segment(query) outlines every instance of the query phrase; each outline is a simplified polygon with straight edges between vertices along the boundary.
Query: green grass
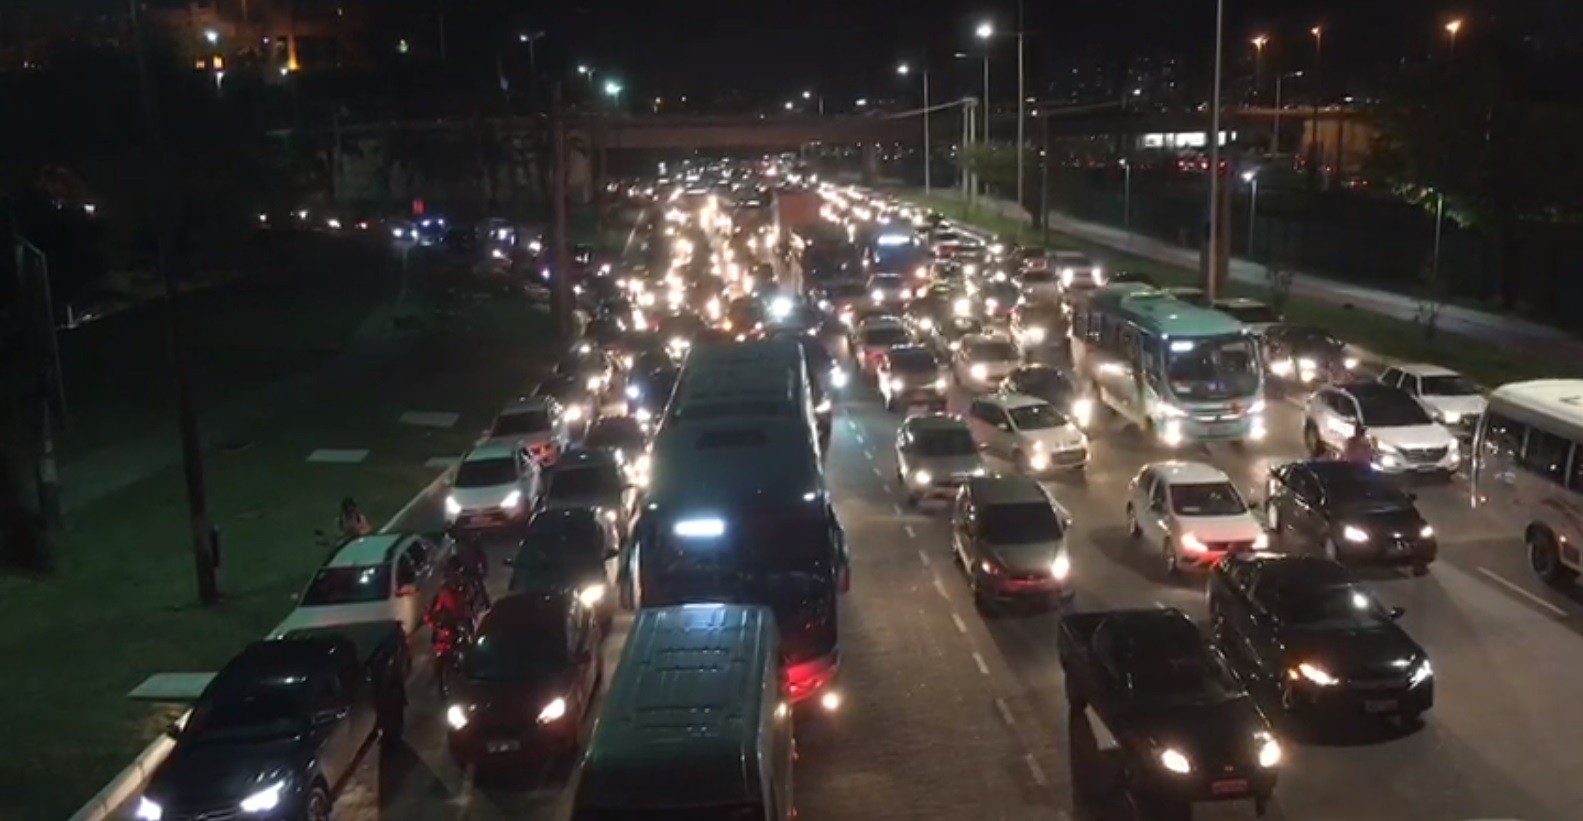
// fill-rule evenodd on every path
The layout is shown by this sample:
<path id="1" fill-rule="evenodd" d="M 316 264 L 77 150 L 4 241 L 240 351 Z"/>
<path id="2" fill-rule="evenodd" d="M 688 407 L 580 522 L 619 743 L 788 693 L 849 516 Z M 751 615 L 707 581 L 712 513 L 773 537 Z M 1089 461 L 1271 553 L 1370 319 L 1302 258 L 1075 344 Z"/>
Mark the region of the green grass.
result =
<path id="1" fill-rule="evenodd" d="M 1583 376 L 1583 363 L 1548 362 L 1530 352 L 1498 346 L 1466 336 L 1441 331 L 1434 342 L 1429 342 L 1421 325 L 1327 302 L 1294 296 L 1289 299 L 1284 313 L 1293 321 L 1322 326 L 1354 345 L 1391 359 L 1432 362 L 1458 370 L 1486 386 L 1542 377 Z M 1201 279 L 1197 271 L 1135 255 L 1052 231 L 1048 243 L 1042 243 L 1042 233 L 1036 228 L 996 215 L 983 206 L 969 209 L 960 200 L 907 193 L 902 197 L 951 217 L 1021 243 L 1044 244 L 1055 249 L 1078 249 L 1109 261 L 1115 269 L 1144 273 L 1162 285 L 1200 285 Z M 1230 282 L 1227 294 L 1269 300 L 1269 289 Z"/>
<path id="2" fill-rule="evenodd" d="M 0 657 L 6 660 L 7 697 L 0 706 L 0 719 L 13 740 L 0 755 L 0 819 L 64 818 L 112 777 L 166 724 L 172 711 L 126 700 L 125 693 L 155 671 L 215 670 L 239 648 L 277 624 L 323 554 L 314 530 L 331 529 L 338 499 L 354 495 L 376 521 L 391 516 L 438 472 L 423 465 L 430 457 L 459 455 L 504 401 L 526 385 L 550 349 L 545 337 L 546 317 L 515 301 L 466 307 L 468 334 L 436 335 L 396 367 L 365 375 L 334 401 L 286 415 L 259 430 L 244 449 L 208 453 L 208 486 L 215 523 L 222 529 L 222 604 L 211 609 L 197 608 L 180 468 L 171 467 L 73 514 L 59 545 L 60 572 L 46 581 L 0 577 L 0 596 L 15 616 L 0 627 Z M 406 410 L 461 412 L 459 425 L 443 430 L 404 426 L 397 419 Z M 358 465 L 310 464 L 305 459 L 314 448 L 370 448 L 371 458 Z"/>

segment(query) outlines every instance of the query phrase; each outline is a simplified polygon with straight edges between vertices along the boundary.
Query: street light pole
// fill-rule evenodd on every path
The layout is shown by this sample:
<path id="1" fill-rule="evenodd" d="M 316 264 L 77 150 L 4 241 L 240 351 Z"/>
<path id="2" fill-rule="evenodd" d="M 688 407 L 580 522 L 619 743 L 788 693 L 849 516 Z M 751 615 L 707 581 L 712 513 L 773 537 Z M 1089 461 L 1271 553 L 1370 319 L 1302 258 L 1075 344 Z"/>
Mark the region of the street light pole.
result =
<path id="1" fill-rule="evenodd" d="M 1016 199 L 1018 208 L 1025 208 L 1024 195 L 1025 114 L 1026 104 L 1025 79 L 1025 56 L 1024 5 L 1023 0 L 1018 1 L 1017 39 L 1017 88 L 1016 161 Z"/>
<path id="2" fill-rule="evenodd" d="M 1437 190 L 1432 253 L 1430 276 L 1430 287 L 1438 287 L 1439 279 L 1439 271 L 1442 242 L 1444 199 L 1443 193 Z"/>
<path id="3" fill-rule="evenodd" d="M 926 196 L 931 195 L 932 191 L 931 171 L 932 159 L 930 137 L 930 117 L 929 72 L 925 67 L 922 71 L 923 105 L 923 172 L 925 192 Z"/>
<path id="4" fill-rule="evenodd" d="M 1207 256 L 1205 292 L 1210 301 L 1218 297 L 1218 274 L 1221 254 L 1223 250 L 1220 246 L 1220 195 L 1221 93 L 1223 62 L 1224 0 L 1217 0 L 1215 18 L 1215 46 L 1211 108 L 1210 158 L 1208 172 L 1210 180 L 1209 189 L 1209 229 L 1206 247 Z"/>
<path id="5" fill-rule="evenodd" d="M 1302 70 L 1283 74 L 1278 74 L 1276 78 L 1275 90 L 1274 117 L 1272 130 L 1271 149 L 1270 153 L 1278 156 L 1280 148 L 1280 124 L 1282 109 L 1282 100 L 1283 80 L 1287 77 L 1299 77 L 1303 76 Z"/>
<path id="6" fill-rule="evenodd" d="M 1250 170 L 1243 173 L 1243 178 L 1250 186 L 1249 220 L 1248 227 L 1247 254 L 1251 260 L 1254 252 L 1254 240 L 1256 224 L 1256 213 L 1258 193 L 1258 174 L 1256 170 Z"/>
<path id="7" fill-rule="evenodd" d="M 1130 218 L 1131 184 L 1131 167 L 1129 159 L 1123 158 L 1120 162 L 1124 172 L 1123 223 L 1129 244 L 1131 240 Z"/>
<path id="8" fill-rule="evenodd" d="M 1049 243 L 1049 202 L 1048 198 L 1049 176 L 1049 117 L 1046 111 L 1046 116 L 1042 118 L 1042 144 L 1040 162 L 1041 177 L 1040 208 L 1039 220 L 1041 227 L 1042 242 L 1047 247 Z M 1035 117 L 1039 116 L 1036 110 Z"/>

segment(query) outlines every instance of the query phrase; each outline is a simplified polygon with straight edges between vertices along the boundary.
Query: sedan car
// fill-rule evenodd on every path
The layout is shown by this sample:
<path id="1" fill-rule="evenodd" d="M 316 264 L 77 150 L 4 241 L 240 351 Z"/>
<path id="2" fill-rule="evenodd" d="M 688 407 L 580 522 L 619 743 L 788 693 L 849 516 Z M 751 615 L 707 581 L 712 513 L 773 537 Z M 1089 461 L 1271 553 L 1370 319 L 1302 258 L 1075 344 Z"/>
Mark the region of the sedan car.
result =
<path id="1" fill-rule="evenodd" d="M 987 453 L 1012 461 L 1023 474 L 1040 475 L 1055 469 L 1082 470 L 1088 461 L 1088 439 L 1074 423 L 1051 404 L 1037 398 L 1017 395 L 994 395 L 976 398 L 970 404 L 967 421 L 974 438 Z"/>
<path id="2" fill-rule="evenodd" d="M 1008 281 L 991 281 L 980 287 L 975 295 L 979 302 L 981 313 L 989 322 L 1000 323 L 1009 319 L 1021 296 L 1018 286 Z"/>
<path id="3" fill-rule="evenodd" d="M 894 347 L 913 344 L 913 340 L 900 319 L 893 317 L 874 317 L 864 321 L 855 334 L 852 350 L 854 358 L 864 374 L 873 376 L 886 352 Z"/>
<path id="4" fill-rule="evenodd" d="M 1320 550 L 1336 561 L 1411 566 L 1416 574 L 1423 574 L 1438 555 L 1438 544 L 1435 532 L 1417 509 L 1413 496 L 1390 482 L 1368 466 L 1336 460 L 1312 460 L 1273 467 L 1267 480 L 1266 521 L 1276 540 L 1299 550 Z"/>
<path id="5" fill-rule="evenodd" d="M 579 602 L 597 612 L 602 626 L 608 630 L 616 610 L 615 583 L 622 536 L 603 510 L 592 507 L 564 507 L 537 513 L 526 527 L 516 552 L 508 561 L 512 569 L 507 590 L 516 593 L 545 593 L 566 592 L 576 596 Z"/>
<path id="6" fill-rule="evenodd" d="M 1361 430 L 1370 440 L 1375 452 L 1375 468 L 1386 473 L 1437 473 L 1448 476 L 1461 465 L 1460 444 L 1449 430 L 1434 420 L 1417 400 L 1400 389 L 1374 382 L 1323 388 L 1310 397 L 1306 407 L 1303 436 L 1310 454 L 1317 457 L 1329 452 L 1343 452 L 1348 440 Z"/>
<path id="7" fill-rule="evenodd" d="M 661 366 L 644 369 L 634 369 L 627 379 L 624 391 L 631 416 L 647 429 L 657 423 L 669 400 L 679 374 L 679 368 L 667 362 Z"/>
<path id="8" fill-rule="evenodd" d="M 1345 343 L 1324 329 L 1305 325 L 1277 324 L 1266 328 L 1262 336 L 1264 358 L 1270 374 L 1276 378 L 1303 385 L 1339 379 L 1359 366 L 1358 360 L 1347 353 Z"/>
<path id="9" fill-rule="evenodd" d="M 477 446 L 463 457 L 453 478 L 451 491 L 444 503 L 447 522 L 459 528 L 482 528 L 506 526 L 524 521 L 537 502 L 542 487 L 542 471 L 537 461 L 517 447 L 497 442 L 487 442 Z"/>
<path id="10" fill-rule="evenodd" d="M 975 604 L 985 610 L 997 601 L 1037 599 L 1069 600 L 1073 593 L 1069 585 L 1071 562 L 1064 539 L 1072 521 L 1069 513 L 1036 481 L 1028 477 L 1006 476 L 971 477 L 958 492 L 952 514 L 952 551 L 968 576 Z"/>
<path id="11" fill-rule="evenodd" d="M 1339 564 L 1323 557 L 1268 554 L 1242 557 L 1215 566 L 1207 588 L 1211 629 L 1216 644 L 1251 690 L 1273 698 L 1286 711 L 1322 720 L 1355 716 L 1393 718 L 1410 727 L 1434 704 L 1434 673 L 1428 654 L 1399 625 L 1400 608 L 1386 609 Z"/>
<path id="12" fill-rule="evenodd" d="M 397 622 L 408 636 L 421 627 L 423 615 L 443 584 L 443 569 L 454 548 L 449 539 L 432 540 L 416 534 L 378 533 L 355 538 L 340 546 L 315 573 L 299 597 L 296 605 L 271 635 L 283 635 L 291 630 L 373 622 Z"/>
<path id="13" fill-rule="evenodd" d="M 952 365 L 956 381 L 968 390 L 981 393 L 991 391 L 1021 363 L 1021 356 L 1015 345 L 1003 338 L 985 335 L 963 337 L 961 346 L 954 355 Z"/>
<path id="14" fill-rule="evenodd" d="M 607 450 L 617 454 L 620 462 L 626 469 L 630 480 L 642 487 L 645 483 L 649 467 L 649 439 L 643 424 L 635 416 L 609 417 L 600 420 L 591 427 L 583 443 L 584 449 Z"/>
<path id="15" fill-rule="evenodd" d="M 551 396 L 541 394 L 512 402 L 502 409 L 485 432 L 480 444 L 504 444 L 522 451 L 541 464 L 552 464 L 569 445 L 573 434 L 586 421 L 588 412 L 583 404 L 566 404 Z M 552 390 L 547 380 L 535 390 L 540 391 Z M 586 397 L 579 381 L 572 389 Z M 576 381 L 576 377 L 564 376 L 553 379 Z"/>
<path id="16" fill-rule="evenodd" d="M 615 526 L 619 535 L 625 536 L 636 513 L 638 493 L 621 458 L 614 451 L 581 449 L 567 454 L 558 464 L 544 473 L 544 489 L 540 504 L 541 509 L 550 510 L 565 508 L 596 508 Z"/>
<path id="17" fill-rule="evenodd" d="M 1034 397 L 1048 402 L 1067 415 L 1081 427 L 1086 429 L 1092 420 L 1094 408 L 1094 401 L 1083 394 L 1067 375 L 1058 368 L 1044 365 L 1024 365 L 1011 372 L 1000 384 L 998 390 L 1000 394 L 1013 394 Z"/>
<path id="18" fill-rule="evenodd" d="M 928 348 L 917 345 L 907 345 L 892 348 L 885 352 L 876 368 L 876 380 L 887 410 L 898 410 L 920 405 L 943 411 L 947 402 L 947 382 L 939 362 Z"/>
<path id="19" fill-rule="evenodd" d="M 485 614 L 474 642 L 463 653 L 460 676 L 451 685 L 451 702 L 445 712 L 450 753 L 462 764 L 519 766 L 522 761 L 568 760 L 579 751 L 582 730 L 595 701 L 603 671 L 600 628 L 592 612 L 569 593 L 521 593 L 504 596 Z"/>
<path id="20" fill-rule="evenodd" d="M 873 305 L 890 309 L 899 309 L 903 303 L 910 295 L 910 284 L 906 278 L 897 274 L 877 274 L 869 278 L 867 285 L 870 300 Z"/>
<path id="21" fill-rule="evenodd" d="M 1067 317 L 1060 307 L 1049 303 L 1027 302 L 1017 306 L 1011 313 L 1009 329 L 1011 335 L 1026 356 L 1042 350 L 1065 348 L 1067 341 Z"/>
<path id="22" fill-rule="evenodd" d="M 959 487 L 973 477 L 987 475 L 987 470 L 966 423 L 958 416 L 937 413 L 906 418 L 899 427 L 896 439 L 897 481 L 906 491 L 909 505 L 914 506 L 927 499 L 939 497 L 953 497 Z"/>
<path id="23" fill-rule="evenodd" d="M 1124 517 L 1129 535 L 1145 545 L 1144 549 L 1162 556 L 1166 576 L 1175 577 L 1184 565 L 1201 568 L 1213 565 L 1227 555 L 1269 549 L 1270 539 L 1225 471 L 1203 462 L 1172 461 L 1148 464 L 1130 481 Z"/>

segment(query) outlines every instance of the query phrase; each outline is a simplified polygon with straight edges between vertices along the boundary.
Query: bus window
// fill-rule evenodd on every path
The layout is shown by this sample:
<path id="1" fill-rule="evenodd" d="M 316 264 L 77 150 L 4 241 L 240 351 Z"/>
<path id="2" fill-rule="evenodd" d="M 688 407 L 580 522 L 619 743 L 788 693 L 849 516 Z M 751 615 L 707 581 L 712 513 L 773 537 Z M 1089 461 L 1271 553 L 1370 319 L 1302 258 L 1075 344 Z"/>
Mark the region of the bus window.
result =
<path id="1" fill-rule="evenodd" d="M 1488 414 L 1485 421 L 1484 448 L 1489 455 L 1513 458 L 1522 451 L 1527 425 L 1493 412 Z"/>
<path id="2" fill-rule="evenodd" d="M 1519 462 L 1521 466 L 1533 473 L 1558 484 L 1562 483 L 1567 475 L 1568 459 L 1572 449 L 1572 443 L 1567 439 L 1541 430 L 1533 429 L 1529 434 Z"/>

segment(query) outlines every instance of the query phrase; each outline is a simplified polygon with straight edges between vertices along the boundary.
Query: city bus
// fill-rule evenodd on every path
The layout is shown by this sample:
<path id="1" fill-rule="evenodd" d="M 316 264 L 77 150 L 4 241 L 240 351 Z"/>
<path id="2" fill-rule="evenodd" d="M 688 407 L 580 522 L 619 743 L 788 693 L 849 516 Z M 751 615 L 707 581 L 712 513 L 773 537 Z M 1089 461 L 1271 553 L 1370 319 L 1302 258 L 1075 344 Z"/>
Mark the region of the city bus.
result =
<path id="1" fill-rule="evenodd" d="M 571 814 L 572 821 L 783 821 L 793 817 L 794 729 L 790 711 L 780 687 L 781 661 L 774 616 L 768 608 L 725 604 L 695 604 L 647 610 L 639 614 L 609 687 L 583 760 Z"/>
<path id="2" fill-rule="evenodd" d="M 624 598 L 639 609 L 716 601 L 770 606 L 780 626 L 786 688 L 793 702 L 816 697 L 827 710 L 840 706 L 833 682 L 840 662 L 837 602 L 850 586 L 850 567 L 846 541 L 805 422 L 798 419 L 748 416 L 712 418 L 662 426 L 653 447 L 649 495 L 633 532 L 622 580 Z"/>
<path id="3" fill-rule="evenodd" d="M 1265 437 L 1263 378 L 1256 341 L 1239 322 L 1220 312 L 1188 305 L 1152 287 L 1138 283 L 1124 283 L 1096 289 L 1090 297 L 1074 306 L 1072 328 L 1074 366 L 1080 382 L 1085 384 L 1099 407 L 1106 407 L 1171 448 L 1192 441 L 1256 441 Z"/>
<path id="4" fill-rule="evenodd" d="M 822 455 L 827 448 L 832 428 L 833 406 L 800 343 L 783 337 L 749 341 L 700 345 L 688 354 L 660 426 L 729 418 L 795 419 L 807 424 L 815 452 Z"/>
<path id="5" fill-rule="evenodd" d="M 1534 573 L 1552 583 L 1573 581 L 1583 569 L 1583 473 L 1583 379 L 1547 379 L 1507 384 L 1494 390 L 1474 433 L 1469 485 L 1472 505 L 1494 516 L 1524 541 Z"/>

